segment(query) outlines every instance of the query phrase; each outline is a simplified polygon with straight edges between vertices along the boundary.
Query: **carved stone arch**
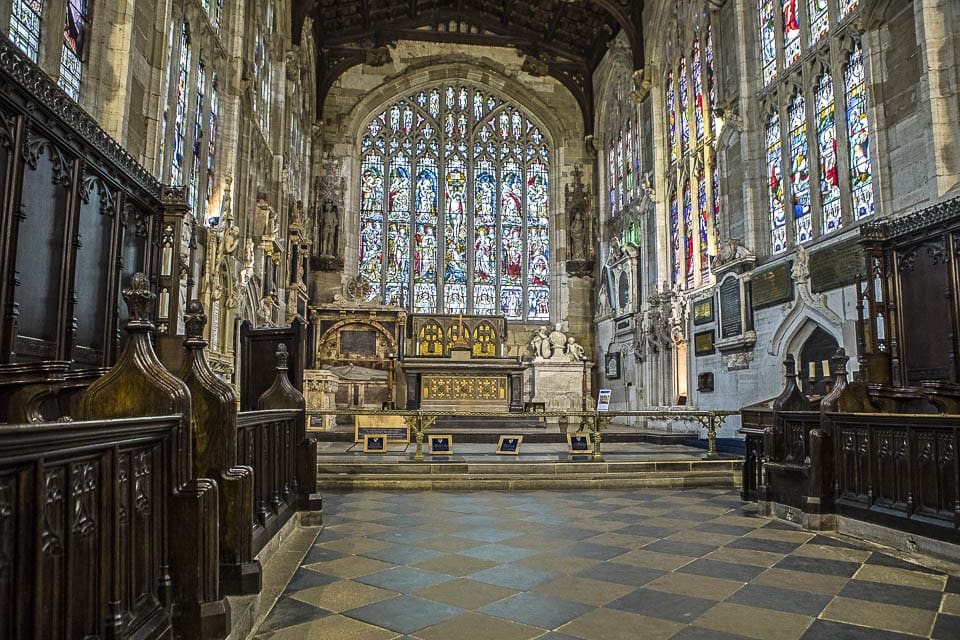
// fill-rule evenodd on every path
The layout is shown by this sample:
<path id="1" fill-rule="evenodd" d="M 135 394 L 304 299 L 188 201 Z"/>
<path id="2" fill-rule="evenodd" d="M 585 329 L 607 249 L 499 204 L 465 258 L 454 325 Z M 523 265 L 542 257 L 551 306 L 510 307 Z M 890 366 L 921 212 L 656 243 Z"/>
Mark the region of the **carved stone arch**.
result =
<path id="1" fill-rule="evenodd" d="M 874 30 L 879 28 L 888 21 L 893 14 L 903 8 L 902 0 L 862 0 L 860 21 L 864 30 Z"/>
<path id="2" fill-rule="evenodd" d="M 478 357 L 495 357 L 497 354 L 500 337 L 493 323 L 487 320 L 482 320 L 477 323 L 472 332 L 472 355 Z"/>
<path id="3" fill-rule="evenodd" d="M 366 123 L 378 112 L 397 99 L 402 99 L 420 90 L 454 80 L 465 81 L 515 102 L 524 109 L 535 123 L 540 126 L 551 149 L 557 149 L 559 145 L 570 139 L 582 139 L 582 128 L 573 124 L 579 131 L 571 129 L 557 114 L 561 109 L 547 104 L 515 78 L 490 66 L 482 64 L 464 55 L 461 59 L 440 63 L 434 58 L 427 59 L 422 67 L 413 61 L 404 73 L 383 83 L 375 90 L 370 92 L 355 104 L 344 120 L 340 130 L 343 136 L 351 141 L 354 147 L 358 147 Z M 579 110 L 576 99 L 561 83 L 556 82 L 557 87 L 563 87 L 563 92 L 574 108 Z"/>
<path id="4" fill-rule="evenodd" d="M 339 346 L 340 331 L 351 326 L 360 327 L 367 330 L 374 330 L 378 338 L 378 342 L 382 341 L 386 350 L 395 354 L 397 353 L 397 344 L 392 334 L 381 323 L 370 320 L 342 320 L 329 327 L 318 339 L 316 357 L 318 361 L 340 360 L 342 356 Z M 381 350 L 377 349 L 379 357 Z"/>
<path id="5" fill-rule="evenodd" d="M 417 355 L 425 357 L 442 357 L 446 352 L 446 343 L 443 328 L 439 322 L 435 320 L 428 320 L 420 329 L 417 336 Z"/>
<path id="6" fill-rule="evenodd" d="M 817 319 L 809 315 L 800 318 L 792 326 L 791 332 L 783 344 L 782 351 L 776 354 L 782 359 L 786 358 L 787 354 L 793 354 L 799 363 L 799 354 L 809 339 L 818 329 L 831 337 L 841 346 L 843 345 L 842 333 L 838 328 L 831 325 L 824 325 L 821 319 Z"/>

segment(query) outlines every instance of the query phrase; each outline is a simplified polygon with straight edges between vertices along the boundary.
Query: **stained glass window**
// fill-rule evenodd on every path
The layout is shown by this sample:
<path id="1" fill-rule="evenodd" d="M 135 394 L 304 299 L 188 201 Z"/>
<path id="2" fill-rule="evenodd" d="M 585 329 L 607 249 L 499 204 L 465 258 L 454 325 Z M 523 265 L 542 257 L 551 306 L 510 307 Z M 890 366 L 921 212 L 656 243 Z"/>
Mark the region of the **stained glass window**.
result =
<path id="1" fill-rule="evenodd" d="M 844 19 L 850 15 L 859 8 L 859 0 L 838 0 L 838 6 L 840 14 L 840 19 Z"/>
<path id="2" fill-rule="evenodd" d="M 776 78 L 778 70 L 776 37 L 775 14 L 773 0 L 759 0 L 760 39 L 761 43 L 763 85 L 768 85 Z"/>
<path id="3" fill-rule="evenodd" d="M 869 133 L 866 97 L 865 73 L 862 48 L 858 44 L 849 54 L 844 74 L 844 84 L 847 104 L 846 113 L 848 131 L 853 209 L 854 220 L 859 220 L 874 213 L 875 207 L 872 186 L 872 171 L 870 154 Z"/>
<path id="4" fill-rule="evenodd" d="M 808 7 L 811 25 L 811 44 L 815 44 L 827 34 L 830 28 L 829 17 L 829 0 L 808 0 Z"/>
<path id="5" fill-rule="evenodd" d="M 820 167 L 820 184 L 823 218 L 823 232 L 827 233 L 840 229 L 842 222 L 839 179 L 837 165 L 837 148 L 834 94 L 832 76 L 825 74 L 819 78 L 816 89 L 817 133 Z"/>
<path id="6" fill-rule="evenodd" d="M 13 0 L 10 27 L 10 38 L 32 61 L 37 62 L 38 58 L 41 27 L 41 17 L 43 4 L 42 0 Z"/>
<path id="7" fill-rule="evenodd" d="M 838 230 L 875 213 L 868 120 L 867 89 L 862 48 L 851 29 L 836 29 L 840 21 L 848 21 L 860 12 L 858 0 L 780 0 L 780 11 L 772 13 L 769 0 L 759 0 L 761 55 L 764 65 L 761 75 L 765 86 L 761 98 L 769 109 L 785 116 L 782 125 L 775 113 L 768 122 L 766 143 L 772 251 L 777 254 L 795 245 Z M 792 65 L 802 56 L 819 61 L 813 74 Z M 781 78 L 768 72 L 767 62 L 775 69 L 793 69 Z M 770 26 L 780 30 L 782 37 L 768 39 Z M 792 211 L 793 225 L 785 225 L 787 209 Z M 801 26 L 805 20 L 810 32 L 801 39 Z M 828 60 L 843 60 L 844 64 L 831 68 Z M 789 168 L 787 182 L 782 181 L 785 163 Z M 847 166 L 850 171 L 850 180 L 844 176 Z M 852 52 L 848 49 L 851 38 L 854 42 Z M 846 136 L 848 144 L 837 145 Z"/>
<path id="8" fill-rule="evenodd" d="M 779 115 L 775 112 L 768 118 L 766 131 L 768 180 L 769 213 L 771 224 L 772 248 L 775 254 L 785 251 L 787 247 L 785 209 L 784 211 L 784 193 L 782 179 L 781 128 Z"/>
<path id="9" fill-rule="evenodd" d="M 205 207 L 206 201 L 200 199 L 198 195 L 200 176 L 201 153 L 204 130 L 204 108 L 205 70 L 204 60 L 200 59 L 197 68 L 197 83 L 195 101 L 192 154 L 188 195 L 188 203 L 194 215 L 205 220 Z"/>
<path id="10" fill-rule="evenodd" d="M 785 66 L 788 66 L 800 59 L 801 53 L 800 30 L 800 18 L 797 8 L 797 0 L 781 0 L 782 4 L 783 24 L 784 50 Z"/>
<path id="11" fill-rule="evenodd" d="M 791 188 L 793 212 L 797 241 L 801 243 L 812 239 L 812 226 L 810 184 L 808 160 L 809 145 L 807 137 L 805 100 L 802 94 L 796 94 L 793 99 L 789 112 L 791 167 Z"/>
<path id="12" fill-rule="evenodd" d="M 687 289 L 709 283 L 711 278 L 710 258 L 717 246 L 716 235 L 719 231 L 719 182 L 712 181 L 716 171 L 716 145 L 720 130 L 720 122 L 716 112 L 718 94 L 712 26 L 708 23 L 690 30 L 688 45 L 678 56 L 673 66 L 667 70 L 665 82 L 666 93 L 667 133 L 671 162 L 668 172 L 668 182 L 671 186 L 670 207 L 670 225 L 674 283 Z"/>
<path id="13" fill-rule="evenodd" d="M 213 189 L 215 181 L 216 165 L 216 150 L 218 139 L 219 100 L 218 89 L 218 80 L 215 73 L 211 81 L 208 125 L 208 137 L 206 190 L 207 212 L 216 211 L 219 216 L 222 212 L 215 209 L 213 200 L 215 196 Z M 211 222 L 208 216 L 207 222 Z M 215 224 L 218 221 L 211 221 Z"/>
<path id="14" fill-rule="evenodd" d="M 501 313 L 514 320 L 549 320 L 551 307 L 550 202 L 550 153 L 542 132 L 521 110 L 483 89 L 450 83 L 396 101 L 369 121 L 361 141 L 359 274 L 371 284 L 375 295 L 381 295 L 385 303 L 406 307 L 418 313 L 466 313 L 493 315 Z"/>
<path id="15" fill-rule="evenodd" d="M 59 85 L 63 90 L 75 100 L 79 99 L 81 77 L 86 31 L 86 24 L 88 9 L 88 0 L 68 0 L 66 10 L 64 33 L 64 42 L 62 46 Z"/>
<path id="16" fill-rule="evenodd" d="M 183 172 L 185 133 L 188 106 L 187 95 L 190 67 L 190 33 L 188 24 L 184 22 L 182 27 L 180 47 L 178 61 L 178 70 L 176 111 L 174 123 L 174 147 L 171 162 L 171 185 L 183 185 Z"/>

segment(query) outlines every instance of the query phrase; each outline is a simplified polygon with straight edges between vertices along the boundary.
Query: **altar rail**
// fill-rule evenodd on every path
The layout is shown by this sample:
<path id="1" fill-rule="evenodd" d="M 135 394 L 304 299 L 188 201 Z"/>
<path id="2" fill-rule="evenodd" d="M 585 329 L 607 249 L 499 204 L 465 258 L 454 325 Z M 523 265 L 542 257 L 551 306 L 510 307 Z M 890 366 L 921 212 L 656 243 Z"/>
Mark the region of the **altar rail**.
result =
<path id="1" fill-rule="evenodd" d="M 257 554 L 296 512 L 299 495 L 296 462 L 296 451 L 303 438 L 303 414 L 296 410 L 261 410 L 240 413 L 237 418 L 238 434 L 238 462 L 254 469 L 254 496 L 253 553 Z"/>
<path id="2" fill-rule="evenodd" d="M 603 430 L 607 429 L 615 417 L 669 419 L 686 419 L 698 422 L 707 433 L 708 447 L 707 457 L 712 459 L 719 458 L 716 445 L 716 435 L 726 418 L 740 412 L 723 410 L 629 411 L 531 411 L 523 413 L 507 412 L 400 410 L 332 409 L 327 410 L 312 410 L 307 412 L 307 423 L 311 415 L 356 416 L 394 416 L 402 418 L 416 439 L 416 460 L 422 460 L 422 443 L 424 435 L 440 417 L 489 418 L 503 418 L 514 420 L 522 416 L 539 419 L 544 418 L 568 419 L 572 430 L 576 424 L 582 429 L 589 429 L 593 436 L 593 456 L 599 457 Z"/>
<path id="3" fill-rule="evenodd" d="M 33 638 L 164 638 L 170 631 L 171 576 L 169 569 L 168 528 L 169 524 L 168 497 L 173 491 L 169 472 L 172 444 L 181 420 L 180 416 L 21 425 L 0 428 L 0 639 Z"/>

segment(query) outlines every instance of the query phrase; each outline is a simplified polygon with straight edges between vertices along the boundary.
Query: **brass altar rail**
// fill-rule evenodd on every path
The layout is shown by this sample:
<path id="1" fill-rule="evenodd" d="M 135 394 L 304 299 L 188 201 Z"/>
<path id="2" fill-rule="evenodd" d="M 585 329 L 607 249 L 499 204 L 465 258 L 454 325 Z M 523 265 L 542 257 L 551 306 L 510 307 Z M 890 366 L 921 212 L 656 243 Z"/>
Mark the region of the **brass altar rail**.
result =
<path id="1" fill-rule="evenodd" d="M 608 427 L 613 418 L 621 417 L 689 419 L 696 420 L 707 431 L 708 447 L 707 459 L 715 459 L 719 457 L 716 447 L 716 433 L 728 416 L 739 415 L 739 411 L 720 410 L 704 411 L 688 410 L 666 411 L 612 411 L 608 412 L 592 411 L 539 411 L 518 413 L 512 412 L 458 411 L 392 410 L 350 409 L 308 410 L 307 419 L 312 415 L 361 416 L 368 415 L 401 417 L 414 434 L 416 439 L 415 461 L 423 461 L 422 445 L 424 433 L 431 428 L 439 417 L 479 417 L 516 419 L 520 417 L 542 418 L 553 417 L 579 418 L 581 425 L 589 425 L 593 436 L 593 458 L 600 459 L 601 432 Z"/>

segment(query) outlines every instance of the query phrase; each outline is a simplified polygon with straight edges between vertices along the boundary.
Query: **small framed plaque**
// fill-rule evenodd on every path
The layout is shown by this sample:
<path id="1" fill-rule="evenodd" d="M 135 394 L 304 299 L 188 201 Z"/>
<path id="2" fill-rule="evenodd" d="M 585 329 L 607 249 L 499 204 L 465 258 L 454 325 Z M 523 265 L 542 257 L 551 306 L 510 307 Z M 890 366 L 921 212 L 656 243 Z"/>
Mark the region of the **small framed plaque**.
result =
<path id="1" fill-rule="evenodd" d="M 428 435 L 428 441 L 429 451 L 431 455 L 453 455 L 452 435 Z"/>
<path id="2" fill-rule="evenodd" d="M 387 450 L 387 439 L 385 435 L 381 435 L 365 435 L 363 442 L 363 453 L 385 453 Z"/>
<path id="3" fill-rule="evenodd" d="M 707 324 L 714 321 L 715 316 L 714 311 L 714 297 L 709 297 L 698 300 L 693 303 L 693 317 L 694 325 L 700 325 Z"/>
<path id="4" fill-rule="evenodd" d="M 604 369 L 606 378 L 610 380 L 620 379 L 621 375 L 621 354 L 618 352 L 612 352 L 605 355 L 605 365 Z"/>
<path id="5" fill-rule="evenodd" d="M 501 455 L 518 455 L 523 436 L 521 435 L 501 435 L 498 442 L 496 454 Z"/>
<path id="6" fill-rule="evenodd" d="M 703 332 L 695 333 L 694 338 L 695 356 L 703 356 L 713 354 L 715 349 L 714 344 L 715 334 L 713 330 L 709 330 Z"/>
<path id="7" fill-rule="evenodd" d="M 578 433 L 574 434 L 567 434 L 568 450 L 568 454 L 586 454 L 592 451 L 591 435 L 588 433 Z"/>

